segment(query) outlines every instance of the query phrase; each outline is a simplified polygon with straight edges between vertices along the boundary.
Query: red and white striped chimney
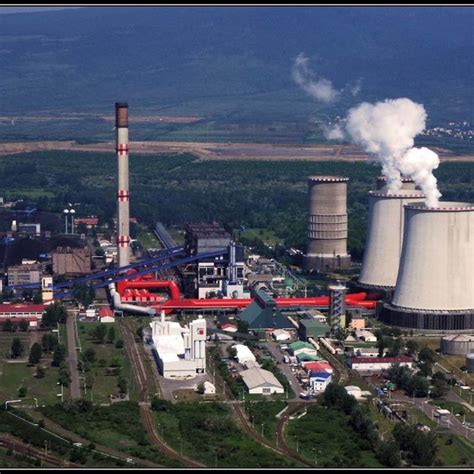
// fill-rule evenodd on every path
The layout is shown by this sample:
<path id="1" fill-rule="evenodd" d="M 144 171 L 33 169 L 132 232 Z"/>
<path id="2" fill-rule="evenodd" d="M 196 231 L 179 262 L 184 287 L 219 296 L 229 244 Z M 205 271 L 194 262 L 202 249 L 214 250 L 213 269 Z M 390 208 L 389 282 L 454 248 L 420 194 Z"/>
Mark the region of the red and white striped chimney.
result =
<path id="1" fill-rule="evenodd" d="M 127 266 L 130 262 L 129 206 L 129 188 L 128 131 L 128 103 L 115 103 L 116 121 L 116 149 L 118 161 L 118 190 L 117 194 L 118 216 L 118 229 L 117 236 L 118 258 L 118 267 Z"/>

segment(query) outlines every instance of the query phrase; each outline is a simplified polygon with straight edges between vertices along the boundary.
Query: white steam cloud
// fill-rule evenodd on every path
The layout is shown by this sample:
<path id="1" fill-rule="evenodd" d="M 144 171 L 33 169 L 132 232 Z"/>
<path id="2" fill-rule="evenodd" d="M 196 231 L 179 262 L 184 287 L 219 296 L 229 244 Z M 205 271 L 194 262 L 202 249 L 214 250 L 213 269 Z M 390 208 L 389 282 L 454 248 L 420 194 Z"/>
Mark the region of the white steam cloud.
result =
<path id="1" fill-rule="evenodd" d="M 317 78 L 314 72 L 308 67 L 309 58 L 304 53 L 300 53 L 297 57 L 293 66 L 292 73 L 293 79 L 301 88 L 315 99 L 325 103 L 330 103 L 335 101 L 339 98 L 340 92 L 334 88 L 332 83 L 330 80 L 323 78 Z"/>
<path id="2" fill-rule="evenodd" d="M 388 179 L 388 192 L 396 192 L 402 187 L 401 174 L 411 177 L 424 193 L 426 197 L 426 205 L 430 207 L 438 207 L 438 200 L 441 195 L 437 187 L 437 181 L 431 172 L 439 166 L 439 158 L 437 154 L 427 148 L 414 148 L 414 138 L 425 129 L 427 115 L 423 106 L 405 98 L 386 100 L 375 104 L 363 103 L 349 110 L 344 127 L 338 126 L 325 134 L 329 137 L 339 138 L 343 135 L 354 143 L 360 145 L 381 163 L 383 173 Z"/>

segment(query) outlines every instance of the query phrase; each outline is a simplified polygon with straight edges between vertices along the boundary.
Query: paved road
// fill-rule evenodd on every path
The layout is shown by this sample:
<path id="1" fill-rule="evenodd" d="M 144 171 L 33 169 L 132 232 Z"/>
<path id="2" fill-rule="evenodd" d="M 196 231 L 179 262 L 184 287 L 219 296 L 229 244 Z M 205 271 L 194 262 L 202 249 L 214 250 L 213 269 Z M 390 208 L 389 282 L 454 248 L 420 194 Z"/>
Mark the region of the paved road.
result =
<path id="1" fill-rule="evenodd" d="M 70 384 L 71 398 L 73 399 L 77 399 L 81 398 L 81 394 L 79 374 L 77 367 L 78 360 L 77 355 L 76 341 L 75 332 L 75 324 L 76 310 L 68 310 L 68 314 L 66 326 L 67 326 L 68 354 L 67 361 L 69 365 L 69 371 L 71 375 L 71 386 Z"/>
<path id="2" fill-rule="evenodd" d="M 428 398 L 414 398 L 408 397 L 398 391 L 390 395 L 391 401 L 397 400 L 413 404 L 432 420 L 438 420 L 438 424 L 443 427 L 447 428 L 454 434 L 462 436 L 474 442 L 474 431 L 460 422 L 455 416 L 450 414 L 445 417 L 444 421 L 441 421 L 434 416 L 437 409 L 435 404 L 427 403 L 432 399 Z"/>

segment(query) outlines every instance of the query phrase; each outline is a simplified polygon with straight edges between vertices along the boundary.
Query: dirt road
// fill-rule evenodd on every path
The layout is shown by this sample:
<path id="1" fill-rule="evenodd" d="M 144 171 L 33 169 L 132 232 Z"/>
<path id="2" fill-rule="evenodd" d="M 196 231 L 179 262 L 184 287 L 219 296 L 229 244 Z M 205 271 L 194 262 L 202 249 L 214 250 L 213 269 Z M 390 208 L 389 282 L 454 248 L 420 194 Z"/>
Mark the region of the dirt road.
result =
<path id="1" fill-rule="evenodd" d="M 131 154 L 167 154 L 188 152 L 198 156 L 200 160 L 233 160 L 278 161 L 286 160 L 295 161 L 366 161 L 369 157 L 361 148 L 351 145 L 323 145 L 289 144 L 235 143 L 201 142 L 142 141 L 131 141 L 130 146 Z M 0 156 L 27 152 L 60 150 L 65 151 L 102 152 L 115 154 L 115 142 L 108 142 L 89 144 L 79 144 L 74 141 L 68 141 L 37 141 L 0 143 Z M 474 161 L 474 155 L 457 155 L 445 149 L 435 147 L 431 147 L 440 157 L 440 161 L 460 162 L 467 162 Z"/>

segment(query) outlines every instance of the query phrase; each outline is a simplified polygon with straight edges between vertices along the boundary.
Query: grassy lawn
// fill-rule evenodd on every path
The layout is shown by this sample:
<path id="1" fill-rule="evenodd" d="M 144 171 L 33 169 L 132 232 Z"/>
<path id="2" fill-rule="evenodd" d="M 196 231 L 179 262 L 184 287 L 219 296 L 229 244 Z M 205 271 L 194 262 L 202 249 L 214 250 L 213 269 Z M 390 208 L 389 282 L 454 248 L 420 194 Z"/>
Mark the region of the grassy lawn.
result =
<path id="1" fill-rule="evenodd" d="M 118 394 L 119 390 L 117 385 L 119 377 L 118 375 L 108 375 L 108 369 L 114 360 L 120 362 L 122 367 L 120 371 L 121 375 L 127 379 L 129 396 L 133 399 L 136 398 L 136 388 L 131 376 L 130 365 L 124 348 L 119 349 L 115 347 L 115 342 L 111 343 L 105 342 L 101 344 L 97 342 L 91 333 L 102 323 L 94 322 L 78 322 L 78 333 L 81 343 L 83 354 L 88 348 L 93 348 L 96 354 L 95 361 L 92 365 L 91 372 L 93 379 L 92 393 L 90 396 L 90 389 L 87 389 L 87 398 L 92 397 L 95 403 L 105 403 L 110 402 L 109 394 Z M 106 324 L 107 332 L 113 325 L 116 334 L 115 341 L 122 338 L 119 326 L 117 322 L 110 324 Z"/>
<path id="2" fill-rule="evenodd" d="M 242 232 L 241 237 L 250 239 L 257 238 L 261 240 L 265 243 L 270 245 L 274 247 L 277 243 L 281 243 L 283 241 L 279 238 L 278 238 L 274 231 L 270 229 L 260 228 L 249 228 Z"/>
<path id="3" fill-rule="evenodd" d="M 270 441 L 274 443 L 276 438 L 276 430 L 279 419 L 275 416 L 286 407 L 286 403 L 283 401 L 274 401 L 272 402 L 267 402 L 247 403 L 245 408 L 252 425 L 257 432 L 261 434 L 262 433 L 261 428 L 263 422 L 263 436 Z"/>
<path id="4" fill-rule="evenodd" d="M 261 446 L 242 432 L 233 419 L 227 407 L 219 403 L 178 403 L 167 405 L 164 410 L 155 412 L 155 419 L 159 433 L 164 435 L 164 441 L 178 451 L 182 450 L 183 454 L 200 461 L 210 467 L 278 467 L 290 467 L 295 465 L 291 461 L 280 456 Z"/>
<path id="5" fill-rule="evenodd" d="M 144 249 L 157 248 L 162 248 L 162 245 L 153 232 L 148 228 L 143 226 L 139 226 L 137 233 L 137 239 L 141 245 Z"/>
<path id="6" fill-rule="evenodd" d="M 310 462 L 315 463 L 317 457 L 317 465 L 321 467 L 379 467 L 383 466 L 377 460 L 369 442 L 361 438 L 348 424 L 348 417 L 339 411 L 316 405 L 313 405 L 302 418 L 292 420 L 288 423 L 286 436 L 289 446 Z"/>
<path id="7" fill-rule="evenodd" d="M 90 406 L 77 404 L 59 405 L 52 407 L 46 407 L 43 411 L 46 417 L 65 427 L 74 431 L 85 438 L 105 446 L 125 452 L 143 459 L 147 459 L 165 466 L 176 467 L 180 466 L 177 462 L 169 459 L 160 452 L 157 447 L 151 445 L 147 438 L 146 431 L 141 422 L 138 403 L 134 402 L 120 402 L 107 407 Z"/>

